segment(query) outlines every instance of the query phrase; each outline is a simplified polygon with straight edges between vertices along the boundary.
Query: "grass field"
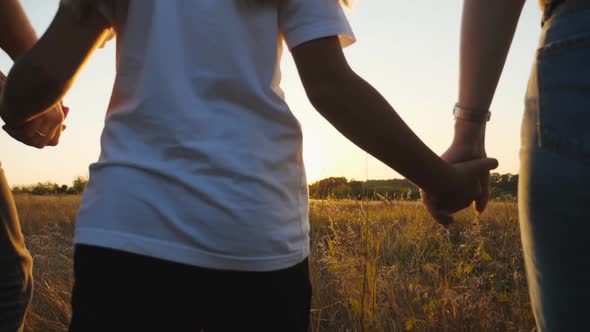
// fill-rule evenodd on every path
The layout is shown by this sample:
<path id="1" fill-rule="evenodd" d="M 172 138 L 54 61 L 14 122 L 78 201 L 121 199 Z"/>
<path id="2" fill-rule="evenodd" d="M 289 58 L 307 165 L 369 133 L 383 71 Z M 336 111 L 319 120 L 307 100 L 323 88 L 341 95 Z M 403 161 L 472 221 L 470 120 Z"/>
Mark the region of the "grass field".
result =
<path id="1" fill-rule="evenodd" d="M 475 220 L 471 212 L 466 211 L 457 215 L 457 221 L 448 231 L 435 224 L 419 203 L 391 201 L 382 202 L 328 201 L 312 201 L 310 211 L 312 251 L 311 262 L 312 281 L 314 290 L 311 331 L 532 331 L 534 326 L 526 285 L 518 227 L 517 210 L 515 203 L 493 203 L 479 220 Z M 29 247 L 34 257 L 35 289 L 32 307 L 27 319 L 26 331 L 66 331 L 69 314 L 69 301 L 72 278 L 72 239 L 75 223 L 75 215 L 81 199 L 76 196 L 49 197 L 27 196 L 16 196 L 17 201 Z"/>

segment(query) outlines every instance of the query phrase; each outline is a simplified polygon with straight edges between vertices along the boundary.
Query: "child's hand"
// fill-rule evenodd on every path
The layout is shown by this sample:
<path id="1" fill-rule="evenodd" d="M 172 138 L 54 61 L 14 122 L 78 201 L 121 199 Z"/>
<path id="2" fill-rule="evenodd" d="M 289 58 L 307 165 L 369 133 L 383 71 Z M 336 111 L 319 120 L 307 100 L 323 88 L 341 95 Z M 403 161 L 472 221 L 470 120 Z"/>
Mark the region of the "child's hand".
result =
<path id="1" fill-rule="evenodd" d="M 427 209 L 433 216 L 436 220 L 444 226 L 448 226 L 453 221 L 451 214 L 470 206 L 477 198 L 481 197 L 482 189 L 482 179 L 491 170 L 497 168 L 499 162 L 495 159 L 489 158 L 483 158 L 461 163 L 453 164 L 454 171 L 453 174 L 449 179 L 448 186 L 440 190 L 436 193 L 432 194 L 421 191 L 423 202 Z"/>
<path id="2" fill-rule="evenodd" d="M 52 109 L 17 128 L 10 128 L 4 125 L 3 129 L 13 138 L 27 145 L 41 149 L 47 146 L 56 146 L 59 142 L 62 131 L 66 128 L 63 124 L 65 115 L 60 103 Z"/>

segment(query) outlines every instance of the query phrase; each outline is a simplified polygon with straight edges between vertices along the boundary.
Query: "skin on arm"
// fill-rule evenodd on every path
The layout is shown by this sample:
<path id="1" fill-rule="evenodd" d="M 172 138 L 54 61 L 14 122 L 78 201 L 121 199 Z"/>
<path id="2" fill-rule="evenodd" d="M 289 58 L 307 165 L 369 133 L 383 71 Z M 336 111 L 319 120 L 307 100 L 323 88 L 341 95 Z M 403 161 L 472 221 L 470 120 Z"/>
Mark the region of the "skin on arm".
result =
<path id="1" fill-rule="evenodd" d="M 15 61 L 27 52 L 37 41 L 37 37 L 18 0 L 4 0 L 0 2 L 0 48 L 3 50 Z M 29 145 L 41 148 L 47 145 L 57 145 L 61 131 L 66 128 L 59 126 L 63 120 L 64 113 L 69 109 L 56 104 L 50 111 L 39 117 L 17 128 L 13 128 L 6 126 L 4 128 L 11 136 L 22 142 L 26 142 Z M 7 78 L 0 72 L 0 92 L 2 92 Z M 36 133 L 45 133 L 43 137 Z"/>
<path id="2" fill-rule="evenodd" d="M 5 0 L 0 2 L 0 48 L 6 52 L 13 60 L 16 60 L 28 51 L 37 41 L 37 37 L 18 0 Z M 29 145 L 40 147 L 47 145 L 56 145 L 59 140 L 59 134 L 62 130 L 47 130 L 46 138 L 34 133 L 39 132 L 58 120 L 62 112 L 60 108 L 56 107 L 51 113 L 36 120 L 29 123 L 20 130 L 12 130 L 4 128 L 10 135 L 22 141 L 25 141 L 25 136 L 30 136 Z M 0 72 L 0 92 L 2 91 L 6 82 L 6 77 Z"/>
<path id="3" fill-rule="evenodd" d="M 80 22 L 78 17 L 69 6 L 61 6 L 48 29 L 31 50 L 19 59 L 13 67 L 8 78 L 0 105 L 0 115 L 10 127 L 17 127 L 46 112 L 59 103 L 70 87 L 76 76 L 90 56 L 108 33 L 111 24 L 97 12 L 92 12 L 85 18 L 84 22 Z"/>
<path id="4" fill-rule="evenodd" d="M 458 103 L 460 107 L 471 110 L 488 111 L 495 93 L 514 35 L 525 0 L 497 0 L 493 1 L 479 0 L 464 0 L 461 33 L 459 95 Z M 484 150 L 485 129 L 486 123 L 476 123 L 464 120 L 456 120 L 455 125 L 455 135 L 453 144 L 464 144 L 475 145 Z"/>
<path id="5" fill-rule="evenodd" d="M 2 0 L 0 3 L 0 48 L 3 50 L 14 60 L 20 57 L 36 43 L 37 37 L 18 0 Z"/>
<path id="6" fill-rule="evenodd" d="M 507 56 L 525 0 L 464 0 L 461 34 L 459 95 L 458 104 L 462 108 L 475 111 L 488 112 L 506 60 Z M 479 123 L 458 119 L 455 122 L 454 138 L 451 145 L 441 157 L 445 160 L 452 163 L 458 163 L 486 157 L 485 140 L 486 122 Z M 440 224 L 447 225 L 453 221 L 448 212 L 449 208 L 428 193 L 421 192 L 423 202 L 427 209 Z M 489 200 L 490 190 L 490 175 L 487 171 L 481 178 L 481 192 L 474 199 L 476 214 L 483 212 Z"/>
<path id="7" fill-rule="evenodd" d="M 480 110 L 484 112 L 489 109 L 505 63 L 525 0 L 464 0 L 461 35 L 459 96 L 458 103 L 460 107 L 471 110 Z M 441 157 L 450 162 L 462 162 L 486 156 L 485 145 L 485 135 L 486 123 L 478 123 L 457 119 L 455 123 L 455 132 L 453 141 L 450 148 Z M 475 201 L 475 208 L 478 213 L 482 213 L 489 199 L 489 173 L 482 178 L 482 194 Z"/>
<path id="8" fill-rule="evenodd" d="M 464 208 L 479 189 L 477 177 L 495 167 L 497 163 L 494 159 L 480 160 L 470 164 L 453 167 L 433 153 L 412 131 L 389 104 L 373 87 L 352 71 L 345 58 L 337 36 L 310 41 L 294 48 L 292 52 L 303 84 L 309 99 L 318 112 L 346 137 L 358 146 L 400 173 L 427 191 L 445 197 L 445 202 L 457 209 Z"/>

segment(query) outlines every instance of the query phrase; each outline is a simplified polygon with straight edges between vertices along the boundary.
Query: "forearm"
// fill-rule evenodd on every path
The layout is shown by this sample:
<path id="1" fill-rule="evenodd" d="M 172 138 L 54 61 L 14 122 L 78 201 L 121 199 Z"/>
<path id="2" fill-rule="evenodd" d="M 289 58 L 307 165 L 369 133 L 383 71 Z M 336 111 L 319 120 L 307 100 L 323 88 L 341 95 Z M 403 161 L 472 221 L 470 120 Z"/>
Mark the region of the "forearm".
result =
<path id="1" fill-rule="evenodd" d="M 67 91 L 69 86 L 69 81 L 59 79 L 55 79 L 52 75 L 46 72 L 43 65 L 35 64 L 31 57 L 27 54 L 14 65 L 11 71 L 0 101 L 0 115 L 7 125 L 11 127 L 17 127 L 44 113 L 60 102 Z"/>
<path id="2" fill-rule="evenodd" d="M 61 100 L 90 56 L 99 45 L 109 31 L 110 23 L 103 17 L 97 13 L 92 13 L 82 24 L 69 6 L 60 6 L 57 13 L 49 27 L 40 40 L 24 55 L 17 61 L 10 72 L 0 104 L 0 116 L 11 126 L 17 126 L 51 109 Z"/>
<path id="3" fill-rule="evenodd" d="M 352 73 L 349 77 L 337 79 L 332 86 L 337 84 L 337 88 L 328 88 L 318 97 L 309 96 L 315 107 L 332 125 L 351 141 L 425 190 L 433 192 L 439 192 L 451 175 L 452 169 L 423 143 L 404 122 L 386 100 L 370 85 L 361 78 Z"/>
<path id="4" fill-rule="evenodd" d="M 495 91 L 501 75 L 525 0 L 464 0 L 461 34 L 459 94 L 458 103 L 463 108 L 482 112 L 489 110 Z M 455 125 L 455 135 L 453 145 L 477 145 L 476 149 L 484 151 L 484 145 L 486 124 L 460 120 L 456 120 Z"/>
<path id="5" fill-rule="evenodd" d="M 478 110 L 488 110 L 490 106 L 507 57 L 507 56 L 525 0 L 465 0 L 464 4 L 461 34 L 460 67 L 459 105 L 464 108 Z"/>
<path id="6" fill-rule="evenodd" d="M 14 60 L 21 56 L 36 43 L 37 37 L 18 0 L 2 0 L 0 3 L 0 47 Z"/>

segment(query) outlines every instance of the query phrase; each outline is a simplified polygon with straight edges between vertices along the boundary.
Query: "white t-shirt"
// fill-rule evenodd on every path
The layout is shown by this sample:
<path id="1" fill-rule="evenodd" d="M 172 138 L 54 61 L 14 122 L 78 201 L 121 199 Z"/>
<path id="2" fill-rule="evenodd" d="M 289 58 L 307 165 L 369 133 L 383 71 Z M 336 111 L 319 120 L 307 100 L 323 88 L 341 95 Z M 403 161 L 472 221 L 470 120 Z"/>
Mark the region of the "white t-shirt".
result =
<path id="1" fill-rule="evenodd" d="M 90 166 L 90 178 L 77 219 L 76 243 L 105 247 L 207 268 L 234 270 L 268 271 L 286 268 L 303 261 L 309 255 L 308 192 L 302 157 L 302 133 L 298 122 L 285 102 L 279 85 L 280 79 L 279 64 L 282 51 L 282 36 L 290 48 L 317 38 L 339 35 L 345 45 L 355 40 L 338 0 L 204 0 L 196 1 L 130 0 L 124 32 L 119 30 L 117 75 L 101 141 L 100 160 Z M 103 14 L 114 22 L 122 21 L 105 6 L 101 6 Z"/>

